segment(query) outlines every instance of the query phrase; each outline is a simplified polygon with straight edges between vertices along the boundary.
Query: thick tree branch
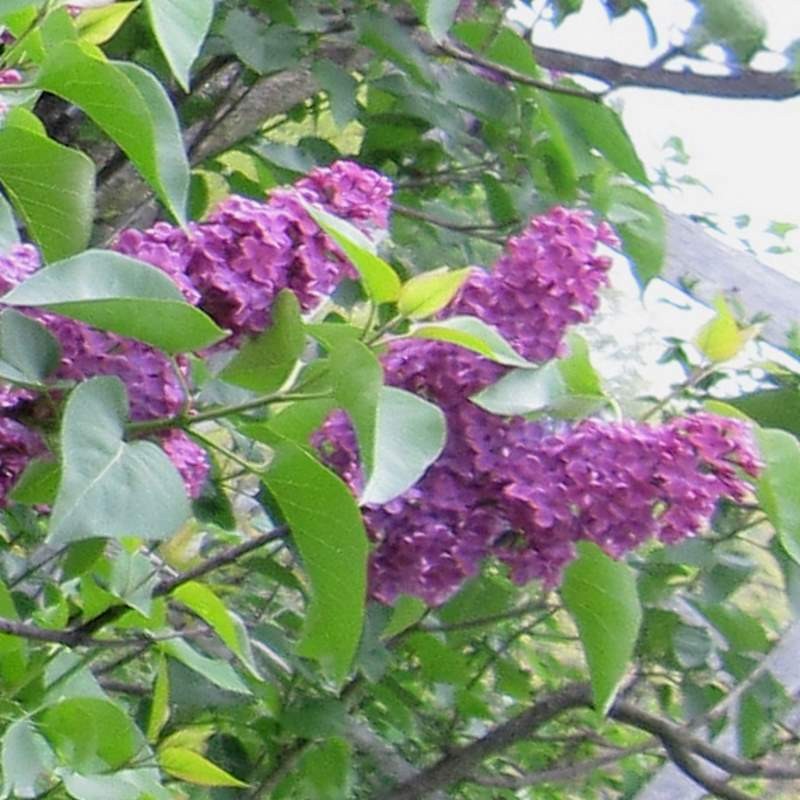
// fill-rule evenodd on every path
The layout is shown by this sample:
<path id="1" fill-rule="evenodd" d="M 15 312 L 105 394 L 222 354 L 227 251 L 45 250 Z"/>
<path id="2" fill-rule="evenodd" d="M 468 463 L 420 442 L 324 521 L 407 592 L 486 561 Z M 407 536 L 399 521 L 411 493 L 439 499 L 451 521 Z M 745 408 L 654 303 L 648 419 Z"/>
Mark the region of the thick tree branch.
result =
<path id="1" fill-rule="evenodd" d="M 585 684 L 571 684 L 558 691 L 543 696 L 527 710 L 497 727 L 481 738 L 450 752 L 436 763 L 404 781 L 380 796 L 380 800 L 420 800 L 433 792 L 470 777 L 485 758 L 501 752 L 513 744 L 528 739 L 537 728 L 570 709 L 592 707 L 591 689 Z M 624 700 L 618 700 L 609 711 L 609 718 L 649 733 L 657 738 L 676 765 L 706 790 L 725 800 L 752 800 L 751 796 L 729 785 L 725 777 L 719 778 L 704 767 L 697 757 L 701 758 L 733 776 L 747 776 L 783 780 L 800 780 L 800 768 L 743 758 L 726 753 L 694 735 L 675 723 L 647 712 Z M 537 781 L 537 776 L 548 775 L 548 780 L 567 779 L 575 776 L 561 769 L 527 774 L 528 785 Z M 553 774 L 563 776 L 554 779 Z"/>
<path id="2" fill-rule="evenodd" d="M 591 701 L 591 692 L 587 684 L 571 684 L 558 691 L 545 695 L 524 712 L 500 725 L 483 737 L 452 751 L 438 762 L 419 773 L 415 777 L 392 788 L 380 796 L 380 800 L 418 800 L 469 776 L 486 758 L 504 750 L 512 744 L 523 739 L 542 725 L 570 709 L 587 706 Z"/>
<path id="3" fill-rule="evenodd" d="M 538 63 L 548 69 L 595 78 L 614 88 L 635 86 L 645 88 L 657 89 L 686 94 L 725 98 L 775 100 L 783 100 L 800 95 L 800 86 L 789 73 L 780 72 L 774 73 L 752 70 L 743 70 L 729 76 L 705 75 L 688 70 L 679 71 L 666 69 L 658 62 L 647 66 L 638 66 L 603 58 L 599 58 L 534 45 L 533 51 Z"/>

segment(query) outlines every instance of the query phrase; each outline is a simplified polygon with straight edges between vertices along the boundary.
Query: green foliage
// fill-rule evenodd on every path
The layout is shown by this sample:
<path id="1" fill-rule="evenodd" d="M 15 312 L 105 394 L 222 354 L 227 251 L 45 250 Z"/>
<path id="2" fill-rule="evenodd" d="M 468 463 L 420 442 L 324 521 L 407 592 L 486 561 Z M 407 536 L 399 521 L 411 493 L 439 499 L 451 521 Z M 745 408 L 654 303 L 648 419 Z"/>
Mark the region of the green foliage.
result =
<path id="1" fill-rule="evenodd" d="M 604 554 L 596 545 L 582 542 L 579 546 L 579 557 L 566 570 L 561 592 L 566 607 L 575 619 L 590 672 L 595 708 L 602 714 L 606 714 L 613 701 L 617 690 L 628 668 L 641 623 L 641 610 L 637 594 L 635 574 L 623 564 L 617 563 Z"/>
<path id="2" fill-rule="evenodd" d="M 138 536 L 149 539 L 161 539 L 172 535 L 189 515 L 188 503 L 178 474 L 164 453 L 153 443 L 141 441 L 128 443 L 123 440 L 127 411 L 127 400 L 123 385 L 115 378 L 94 378 L 78 386 L 71 394 L 65 408 L 61 434 L 62 473 L 49 527 L 51 542 L 57 544 L 85 538 Z"/>

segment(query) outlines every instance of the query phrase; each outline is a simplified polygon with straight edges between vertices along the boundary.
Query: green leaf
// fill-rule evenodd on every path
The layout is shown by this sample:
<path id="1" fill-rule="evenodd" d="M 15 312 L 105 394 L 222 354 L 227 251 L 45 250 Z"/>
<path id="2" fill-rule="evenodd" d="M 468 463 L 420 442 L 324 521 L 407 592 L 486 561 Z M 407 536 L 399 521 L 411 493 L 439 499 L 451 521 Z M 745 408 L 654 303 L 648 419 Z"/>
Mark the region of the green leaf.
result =
<path id="1" fill-rule="evenodd" d="M 354 226 L 320 208 L 305 204 L 308 213 L 339 246 L 362 277 L 367 295 L 377 303 L 393 302 L 399 297 L 401 289 L 401 281 L 390 265 L 377 256 L 374 251 L 374 244 Z"/>
<path id="2" fill-rule="evenodd" d="M 236 655 L 255 677 L 261 677 L 254 660 L 246 627 L 235 613 L 228 610 L 225 604 L 208 585 L 192 581 L 184 584 L 175 590 L 172 596 L 201 618 L 211 627 L 230 650 Z"/>
<path id="3" fill-rule="evenodd" d="M 492 174 L 486 173 L 481 176 L 481 181 L 486 194 L 487 206 L 493 222 L 499 225 L 507 225 L 515 222 L 518 218 L 517 210 L 511 194 L 506 186 Z"/>
<path id="4" fill-rule="evenodd" d="M 725 639 L 730 647 L 737 652 L 756 652 L 765 653 L 769 648 L 769 640 L 760 622 L 753 616 L 730 604 L 704 604 L 694 603 L 697 608 Z"/>
<path id="5" fill-rule="evenodd" d="M 183 640 L 170 640 L 160 645 L 163 652 L 185 665 L 211 683 L 227 691 L 249 696 L 251 692 L 233 668 L 225 661 L 209 658 L 200 654 Z"/>
<path id="6" fill-rule="evenodd" d="M 177 115 L 163 87 L 150 72 L 131 62 L 121 61 L 113 64 L 136 88 L 149 111 L 155 150 L 155 173 L 159 185 L 151 184 L 166 207 L 180 224 L 186 224 L 186 210 L 191 181 L 191 174 Z"/>
<path id="7" fill-rule="evenodd" d="M 85 775 L 65 770 L 60 774 L 68 794 L 77 800 L 139 800 L 145 796 L 150 797 L 150 795 L 144 795 L 141 786 L 129 779 L 134 775 L 133 771 L 123 770 L 116 772 L 112 775 Z"/>
<path id="8" fill-rule="evenodd" d="M 307 697 L 294 702 L 283 710 L 280 719 L 281 727 L 293 735 L 308 739 L 335 734 L 341 732 L 347 719 L 347 710 L 339 698 L 323 697 L 313 698 Z"/>
<path id="9" fill-rule="evenodd" d="M 718 296 L 713 302 L 717 312 L 714 318 L 702 326 L 696 337 L 695 342 L 698 348 L 709 361 L 716 363 L 727 361 L 736 356 L 742 349 L 749 339 L 751 334 L 746 330 L 740 330 L 738 323 L 730 308 L 722 296 Z"/>
<path id="10" fill-rule="evenodd" d="M 189 93 L 190 69 L 199 52 L 210 26 L 214 11 L 214 0 L 145 0 L 145 7 L 158 44 L 178 82 L 185 92 Z"/>
<path id="11" fill-rule="evenodd" d="M 85 155 L 28 130 L 8 124 L 0 130 L 0 182 L 25 224 L 31 237 L 40 246 L 46 260 L 62 258 L 83 250 L 89 242 L 94 213 L 94 165 Z"/>
<path id="12" fill-rule="evenodd" d="M 27 466 L 17 481 L 9 495 L 13 501 L 29 505 L 36 505 L 43 504 L 52 505 L 56 497 L 61 475 L 60 464 L 56 461 L 44 459 L 33 459 Z"/>
<path id="13" fill-rule="evenodd" d="M 675 631 L 672 638 L 672 646 L 675 657 L 680 667 L 686 670 L 701 667 L 705 665 L 712 650 L 712 642 L 710 634 L 707 628 L 698 626 L 681 624 Z"/>
<path id="14" fill-rule="evenodd" d="M 326 59 L 315 61 L 312 71 L 322 90 L 328 94 L 334 121 L 338 128 L 342 128 L 357 116 L 358 108 L 356 100 L 356 95 L 358 84 L 351 74 L 335 63 Z"/>
<path id="15" fill-rule="evenodd" d="M 71 393 L 64 411 L 61 434 L 63 475 L 50 520 L 50 543 L 57 544 L 93 537 L 116 538 L 133 535 L 148 539 L 163 539 L 173 534 L 189 515 L 189 505 L 181 477 L 164 452 L 151 442 L 139 441 L 129 444 L 123 441 L 128 401 L 122 383 L 115 377 L 97 377 L 82 383 Z"/>
<path id="16" fill-rule="evenodd" d="M 575 621 L 589 668 L 595 707 L 604 716 L 613 702 L 618 687 L 630 663 L 640 626 L 642 613 L 636 589 L 636 576 L 629 567 L 608 557 L 592 542 L 579 542 L 577 546 L 579 557 L 566 568 L 561 593 L 565 606 Z"/>
<path id="17" fill-rule="evenodd" d="M 329 362 L 334 399 L 337 405 L 346 411 L 356 431 L 360 455 L 366 480 L 371 476 L 375 465 L 377 420 L 379 396 L 383 381 L 382 369 L 374 353 L 360 341 L 351 339 L 343 342 L 331 350 Z"/>
<path id="18" fill-rule="evenodd" d="M 179 289 L 165 273 L 145 263 L 111 251 L 89 250 L 79 255 L 59 262 L 37 272 L 2 298 L 6 305 L 42 307 L 105 330 L 140 340 L 170 353 L 184 352 L 203 348 L 223 338 L 225 334 L 205 313 L 185 302 Z"/>
<path id="19" fill-rule="evenodd" d="M 298 768 L 311 793 L 307 796 L 309 800 L 344 800 L 351 795 L 349 790 L 350 764 L 350 745 L 345 739 L 334 737 L 314 745 L 304 756 Z"/>
<path id="20" fill-rule="evenodd" d="M 689 33 L 689 43 L 698 49 L 709 43 L 719 44 L 727 48 L 741 64 L 747 64 L 764 45 L 767 32 L 766 19 L 755 3 L 750 0 L 700 0 L 700 11 Z"/>
<path id="21" fill-rule="evenodd" d="M 764 466 L 757 481 L 757 495 L 759 503 L 777 532 L 784 549 L 796 562 L 800 564 L 800 494 L 797 489 L 800 485 L 800 444 L 794 436 L 782 430 L 756 428 L 755 434 Z"/>
<path id="22" fill-rule="evenodd" d="M 163 88 L 150 73 L 132 64 L 115 64 L 107 61 L 99 50 L 66 41 L 49 53 L 37 78 L 37 86 L 77 105 L 109 136 L 120 146 L 174 217 L 182 224 L 186 221 L 185 211 L 190 180 L 189 166 L 183 149 L 177 117 Z"/>
<path id="23" fill-rule="evenodd" d="M 516 369 L 509 372 L 497 381 L 470 398 L 477 405 L 494 414 L 507 415 L 519 415 L 547 410 L 568 394 L 566 386 L 556 362 L 549 362 L 538 369 Z"/>
<path id="24" fill-rule="evenodd" d="M 0 747 L 0 764 L 3 781 L 3 797 L 24 798 L 32 798 L 37 797 L 49 788 L 51 775 L 55 765 L 55 756 L 44 738 L 39 734 L 31 720 L 26 717 L 14 722 L 5 730 Z"/>
<path id="25" fill-rule="evenodd" d="M 278 294 L 271 312 L 273 322 L 269 329 L 245 344 L 220 374 L 220 379 L 259 393 L 267 393 L 279 390 L 292 373 L 303 351 L 305 338 L 300 306 L 294 293 L 284 289 Z"/>
<path id="26" fill-rule="evenodd" d="M 445 307 L 453 298 L 473 270 L 469 268 L 452 271 L 445 268 L 426 272 L 413 277 L 403 285 L 397 300 L 398 310 L 402 315 L 411 319 L 419 320 L 433 315 Z"/>
<path id="27" fill-rule="evenodd" d="M 384 386 L 380 388 L 377 409 L 377 425 L 375 435 L 375 466 L 361 497 L 361 502 L 365 504 L 383 504 L 403 493 L 417 482 L 441 454 L 446 440 L 446 423 L 444 415 L 439 407 L 413 394 L 397 388 Z"/>
<path id="28" fill-rule="evenodd" d="M 79 33 L 80 39 L 94 45 L 100 45 L 112 38 L 134 10 L 140 5 L 139 0 L 132 2 L 116 2 L 110 5 L 96 8 L 84 8 L 75 20 L 75 25 Z"/>
<path id="29" fill-rule="evenodd" d="M 300 58 L 299 52 L 306 39 L 296 28 L 283 24 L 266 25 L 245 11 L 234 8 L 227 13 L 222 28 L 223 36 L 239 59 L 251 69 L 263 75 L 287 69 L 297 64 Z"/>
<path id="30" fill-rule="evenodd" d="M 123 708 L 107 699 L 96 697 L 70 697 L 44 710 L 38 726 L 42 732 L 54 746 L 63 763 L 78 771 L 95 771 L 97 764 L 96 759 L 100 758 L 111 769 L 117 769 L 126 763 L 135 755 L 142 743 L 141 737 L 130 716 Z"/>
<path id="31" fill-rule="evenodd" d="M 516 415 L 545 412 L 560 418 L 572 419 L 584 417 L 599 410 L 608 404 L 608 400 L 603 392 L 599 377 L 590 362 L 587 343 L 580 337 L 574 334 L 569 339 L 571 352 L 568 357 L 548 362 L 537 369 L 515 369 L 508 372 L 499 380 L 470 399 L 478 405 L 495 414 Z"/>
<path id="32" fill-rule="evenodd" d="M 477 318 L 468 316 L 456 316 L 440 321 L 419 326 L 412 328 L 410 335 L 417 338 L 447 341 L 478 353 L 500 364 L 528 368 L 536 368 L 537 366 L 518 355 L 497 330 Z"/>
<path id="33" fill-rule="evenodd" d="M 130 607 L 138 611 L 144 616 L 149 616 L 151 612 L 153 591 L 158 582 L 158 576 L 154 572 L 152 562 L 140 553 L 130 553 L 124 549 L 113 558 L 111 565 L 111 573 L 109 581 L 109 591 L 117 598 Z"/>
<path id="34" fill-rule="evenodd" d="M 60 358 L 60 347 L 55 337 L 40 323 L 13 309 L 5 309 L 0 314 L 0 378 L 15 383 L 30 386 L 43 386 L 44 379 L 57 368 Z"/>
<path id="35" fill-rule="evenodd" d="M 170 714 L 169 698 L 170 694 L 168 665 L 165 656 L 161 655 L 159 659 L 152 699 L 149 714 L 147 728 L 147 738 L 150 743 L 154 743 L 158 740 L 160 733 L 168 721 Z"/>
<path id="36" fill-rule="evenodd" d="M 446 643 L 432 634 L 424 632 L 415 632 L 403 638 L 402 645 L 404 650 L 418 659 L 420 664 L 421 677 L 426 681 L 464 685 L 469 681 L 470 672 L 466 658 L 461 652 L 450 648 Z"/>
<path id="37" fill-rule="evenodd" d="M 183 748 L 173 747 L 169 747 L 158 750 L 158 763 L 162 770 L 171 776 L 195 785 L 210 787 L 245 787 L 249 785 L 241 781 L 194 751 Z"/>
<path id="38" fill-rule="evenodd" d="M 410 76 L 416 82 L 432 88 L 435 84 L 435 78 L 431 69 L 429 60 L 419 46 L 405 29 L 387 14 L 374 10 L 369 10 L 359 15 L 357 25 L 360 35 L 360 42 L 370 48 L 382 57 L 391 61 Z"/>
<path id="39" fill-rule="evenodd" d="M 11 206 L 4 196 L 0 192 L 0 253 L 5 253 L 13 246 L 20 243 L 20 239 L 15 218 Z"/>
<path id="40" fill-rule="evenodd" d="M 427 606 L 421 599 L 407 595 L 400 595 L 394 603 L 392 616 L 381 634 L 382 640 L 390 639 L 413 625 L 420 620 L 427 610 Z"/>
<path id="41" fill-rule="evenodd" d="M 585 141 L 587 147 L 594 148 L 604 155 L 612 165 L 638 182 L 647 185 L 648 181 L 645 169 L 616 111 L 604 103 L 561 94 L 552 94 L 549 101 L 559 108 L 559 119 Z"/>
<path id="42" fill-rule="evenodd" d="M 750 393 L 733 398 L 727 398 L 726 402 L 757 422 L 763 427 L 776 428 L 782 429 L 800 437 L 800 391 L 794 388 L 787 388 L 771 389 Z"/>
<path id="43" fill-rule="evenodd" d="M 580 395 L 603 397 L 605 395 L 600 377 L 591 363 L 588 344 L 584 338 L 574 333 L 568 333 L 566 338 L 570 354 L 557 361 L 560 372 L 570 392 Z"/>
<path id="44" fill-rule="evenodd" d="M 633 187 L 614 185 L 602 190 L 594 196 L 594 204 L 615 228 L 622 240 L 625 253 L 631 258 L 639 284 L 644 286 L 660 274 L 665 255 L 666 245 L 666 227 L 663 215 L 653 199 Z"/>
<path id="45" fill-rule="evenodd" d="M 0 678 L 6 686 L 13 685 L 25 675 L 28 662 L 28 647 L 25 639 L 7 634 L 0 634 Z M 19 616 L 12 596 L 4 582 L 0 579 L 0 616 L 6 620 L 19 621 Z"/>
<path id="46" fill-rule="evenodd" d="M 440 42 L 445 39 L 455 20 L 459 5 L 459 0 L 423 0 L 424 11 L 423 20 L 435 41 Z"/>
<path id="47" fill-rule="evenodd" d="M 299 446 L 286 441 L 276 448 L 274 458 L 263 478 L 265 485 L 277 502 L 290 527 L 311 583 L 312 597 L 298 649 L 299 654 L 329 663 L 334 677 L 341 682 L 346 676 L 358 647 L 364 616 L 368 543 L 358 506 L 344 483 Z"/>

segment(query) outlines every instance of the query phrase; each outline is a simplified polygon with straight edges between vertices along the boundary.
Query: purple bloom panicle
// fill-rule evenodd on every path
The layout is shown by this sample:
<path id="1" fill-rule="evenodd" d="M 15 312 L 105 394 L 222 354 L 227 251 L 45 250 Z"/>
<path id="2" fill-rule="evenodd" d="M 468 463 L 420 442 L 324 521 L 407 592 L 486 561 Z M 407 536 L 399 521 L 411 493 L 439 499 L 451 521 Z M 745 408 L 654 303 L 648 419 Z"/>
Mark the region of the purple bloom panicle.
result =
<path id="1" fill-rule="evenodd" d="M 232 334 L 222 346 L 236 346 L 246 337 L 254 336 L 269 327 L 271 308 L 276 296 L 285 287 L 295 292 L 304 311 L 317 307 L 344 278 L 356 275 L 337 247 L 308 215 L 302 201 L 319 204 L 368 232 L 387 226 L 392 185 L 384 176 L 351 162 L 342 161 L 313 170 L 292 187 L 275 189 L 264 202 L 233 195 L 223 200 L 204 222 L 190 224 L 186 232 L 162 222 L 144 232 L 129 230 L 121 232 L 113 246 L 122 253 L 147 261 L 170 275 L 181 287 L 187 300 L 198 306 Z"/>
<path id="2" fill-rule="evenodd" d="M 508 370 L 452 343 L 403 339 L 392 343 L 382 357 L 387 383 L 422 396 L 443 408 L 447 423 L 447 443 L 442 454 L 414 487 L 385 505 L 363 507 L 366 529 L 375 546 L 370 558 L 370 591 L 375 598 L 390 604 L 400 593 L 415 595 L 434 605 L 446 601 L 491 555 L 506 564 L 516 583 L 538 579 L 551 586 L 559 583 L 563 569 L 575 556 L 575 542 L 590 539 L 617 558 L 651 538 L 671 543 L 703 531 L 720 500 L 740 501 L 751 491 L 745 477 L 756 475 L 759 465 L 749 430 L 744 423 L 701 413 L 658 426 L 586 420 L 572 426 L 493 415 L 468 400 Z M 598 291 L 607 280 L 608 258 L 595 254 L 598 244 L 617 244 L 613 232 L 603 223 L 594 227 L 585 214 L 558 208 L 533 220 L 523 233 L 513 238 L 491 272 L 475 271 L 442 316 L 467 313 L 495 326 L 522 356 L 540 362 L 561 354 L 564 333 L 570 324 L 587 320 L 599 304 Z M 323 459 L 357 494 L 363 484 L 355 434 L 344 412 L 336 412 L 312 439 Z"/>

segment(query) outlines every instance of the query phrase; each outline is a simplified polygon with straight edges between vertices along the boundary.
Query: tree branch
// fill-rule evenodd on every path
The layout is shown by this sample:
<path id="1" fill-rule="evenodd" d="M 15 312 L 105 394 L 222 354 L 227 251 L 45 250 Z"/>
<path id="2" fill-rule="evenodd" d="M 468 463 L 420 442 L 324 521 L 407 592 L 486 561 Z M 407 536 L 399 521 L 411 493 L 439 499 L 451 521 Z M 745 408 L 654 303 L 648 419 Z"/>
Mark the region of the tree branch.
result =
<path id="1" fill-rule="evenodd" d="M 153 590 L 153 598 L 167 595 L 183 584 L 201 577 L 237 561 L 245 555 L 272 541 L 286 536 L 289 530 L 285 525 L 261 534 L 224 550 L 191 569 L 160 581 Z M 83 645 L 88 637 L 106 625 L 110 624 L 130 609 L 126 604 L 112 606 L 97 616 L 70 631 L 64 632 L 74 637 L 71 644 L 64 643 L 72 647 Z"/>
<path id="2" fill-rule="evenodd" d="M 570 684 L 562 689 L 543 696 L 526 711 L 500 725 L 481 738 L 452 751 L 439 761 L 421 772 L 411 779 L 401 783 L 379 796 L 379 800 L 420 800 L 433 792 L 465 778 L 486 758 L 502 751 L 512 744 L 524 738 L 539 727 L 567 710 L 587 706 L 591 701 L 591 693 L 587 684 Z"/>
<path id="3" fill-rule="evenodd" d="M 381 800 L 418 800 L 461 780 L 469 779 L 478 765 L 487 758 L 500 752 L 515 743 L 527 739 L 537 728 L 570 709 L 592 707 L 592 695 L 588 684 L 570 684 L 559 690 L 543 696 L 527 710 L 500 725 L 479 739 L 453 750 L 437 762 L 379 796 Z M 732 775 L 784 780 L 800 780 L 800 768 L 732 756 L 690 733 L 684 728 L 668 720 L 649 713 L 624 700 L 617 700 L 609 711 L 609 717 L 618 722 L 638 728 L 657 738 L 676 765 L 706 790 L 725 800 L 754 800 L 750 795 L 728 785 L 727 778 L 719 778 L 704 767 L 695 755 Z M 528 774 L 526 785 L 547 780 L 566 780 L 577 776 L 568 771 L 578 768 L 574 766 Z M 538 780 L 542 774 L 550 776 Z M 614 754 L 612 761 L 621 756 Z"/>
<path id="4" fill-rule="evenodd" d="M 601 95 L 591 91 L 570 86 L 561 85 L 548 81 L 535 78 L 506 66 L 500 65 L 473 52 L 459 47 L 451 43 L 443 42 L 437 48 L 439 52 L 459 61 L 489 70 L 510 81 L 540 89 L 544 91 L 576 97 L 596 102 L 601 102 Z"/>
<path id="5" fill-rule="evenodd" d="M 789 73 L 781 72 L 772 73 L 753 70 L 743 70 L 728 76 L 707 75 L 699 74 L 688 69 L 680 71 L 666 69 L 658 62 L 645 66 L 637 66 L 605 58 L 599 58 L 533 45 L 533 52 L 540 66 L 557 71 L 588 76 L 604 82 L 614 89 L 629 86 L 657 89 L 686 94 L 725 98 L 747 99 L 782 100 L 800 95 L 800 86 Z"/>
<path id="6" fill-rule="evenodd" d="M 519 775 L 474 775 L 468 780 L 482 786 L 517 790 L 546 783 L 568 782 L 592 773 L 599 768 L 612 764 L 630 755 L 641 754 L 652 748 L 653 740 L 642 744 L 565 766 L 535 771 L 524 772 Z"/>

